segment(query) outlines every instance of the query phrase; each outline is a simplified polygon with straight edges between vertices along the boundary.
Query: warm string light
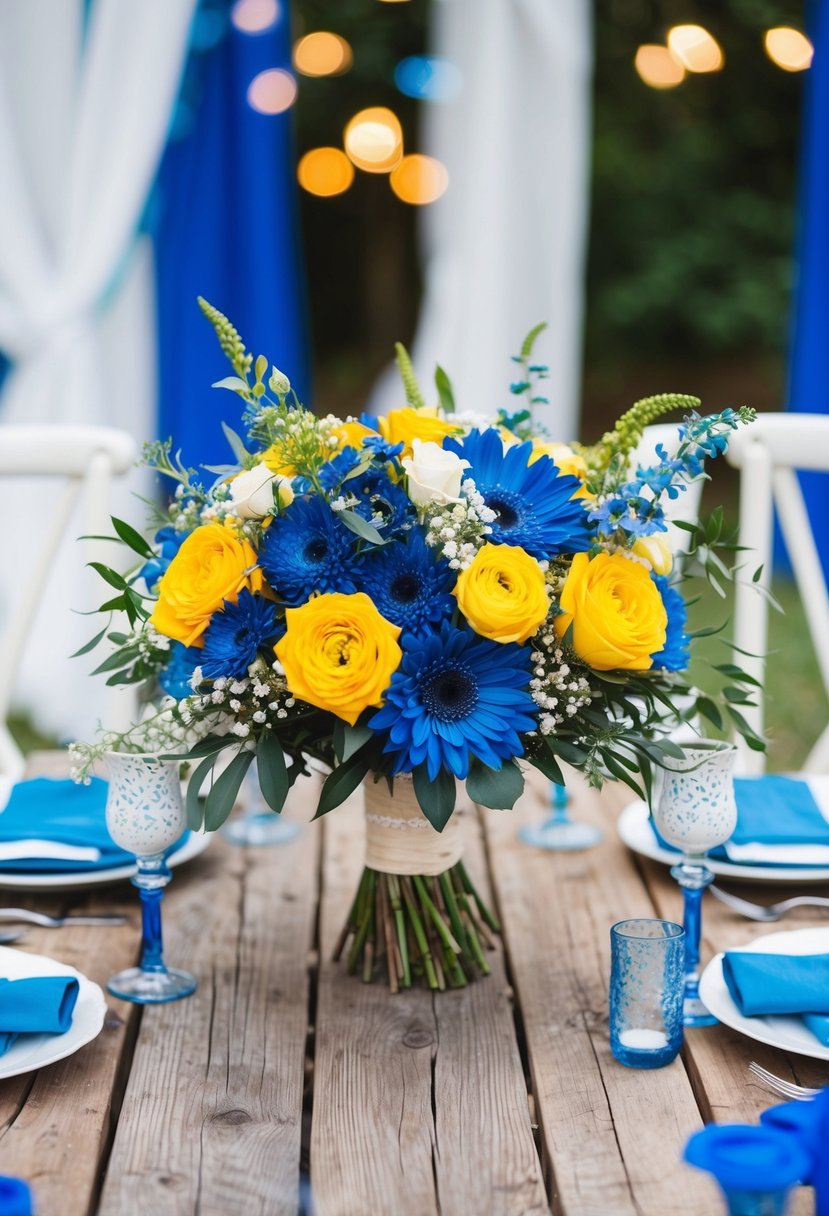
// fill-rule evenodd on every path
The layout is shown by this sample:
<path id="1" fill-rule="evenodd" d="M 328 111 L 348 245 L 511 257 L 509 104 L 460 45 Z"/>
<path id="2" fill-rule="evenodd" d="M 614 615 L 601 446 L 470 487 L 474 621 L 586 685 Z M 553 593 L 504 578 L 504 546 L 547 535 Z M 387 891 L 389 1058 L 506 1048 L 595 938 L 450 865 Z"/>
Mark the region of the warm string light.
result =
<path id="1" fill-rule="evenodd" d="M 346 191 L 352 183 L 355 175 L 354 167 L 343 151 L 335 147 L 321 147 L 310 150 L 302 157 L 297 168 L 297 174 L 300 185 L 308 192 L 319 197 L 333 197 Z"/>
<path id="2" fill-rule="evenodd" d="M 667 89 L 675 87 L 683 81 L 686 74 L 685 69 L 666 46 L 655 44 L 645 44 L 638 48 L 634 62 L 636 71 L 645 84 L 652 88 Z"/>
<path id="3" fill-rule="evenodd" d="M 436 201 L 448 188 L 449 176 L 446 168 L 438 159 L 422 154 L 412 154 L 404 157 L 390 175 L 391 189 L 401 201 L 414 205 L 424 205 Z"/>
<path id="4" fill-rule="evenodd" d="M 252 109 L 264 115 L 275 115 L 283 112 L 290 108 L 297 96 L 297 84 L 293 75 L 287 70 L 275 68 L 262 71 L 254 77 L 248 88 L 247 99 Z"/>
<path id="5" fill-rule="evenodd" d="M 401 125 L 395 114 L 386 107 L 372 107 L 356 113 L 345 128 L 344 137 L 345 152 L 356 167 L 371 173 L 388 173 L 397 166 L 403 156 L 403 139 Z"/>
<path id="6" fill-rule="evenodd" d="M 691 24 L 677 25 L 669 30 L 667 37 L 668 49 L 688 72 L 699 74 L 719 71 L 724 65 L 724 55 L 718 42 L 703 26 Z"/>
<path id="7" fill-rule="evenodd" d="M 295 43 L 293 53 L 293 63 L 297 71 L 306 76 L 319 77 L 343 74 L 353 65 L 353 53 L 350 44 L 339 35 L 326 31 L 319 31 L 308 34 Z"/>
<path id="8" fill-rule="evenodd" d="M 810 68 L 813 56 L 813 46 L 809 39 L 801 32 L 795 28 L 782 26 L 769 29 L 764 36 L 764 48 L 770 60 L 783 70 L 790 72 L 798 72 Z"/>
<path id="9" fill-rule="evenodd" d="M 237 0 L 231 10 L 231 22 L 239 30 L 244 33 L 253 34 L 261 33 L 270 28 L 277 22 L 280 14 L 280 8 L 277 0 Z"/>

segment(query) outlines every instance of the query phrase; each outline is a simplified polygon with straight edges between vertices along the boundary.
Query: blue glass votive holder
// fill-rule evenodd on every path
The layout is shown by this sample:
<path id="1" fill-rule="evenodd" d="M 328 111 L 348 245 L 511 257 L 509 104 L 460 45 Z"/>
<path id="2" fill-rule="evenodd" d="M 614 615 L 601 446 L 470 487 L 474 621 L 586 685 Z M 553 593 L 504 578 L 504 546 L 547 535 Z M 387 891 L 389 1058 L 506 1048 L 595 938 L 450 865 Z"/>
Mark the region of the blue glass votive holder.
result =
<path id="1" fill-rule="evenodd" d="M 646 918 L 637 918 L 619 922 L 611 927 L 610 1042 L 613 1057 L 624 1065 L 641 1068 L 657 1068 L 669 1064 L 678 1055 L 683 1039 L 684 950 L 685 936 L 682 926 L 666 920 Z"/>
<path id="2" fill-rule="evenodd" d="M 785 1216 L 789 1191 L 810 1174 L 811 1160 L 793 1133 L 774 1127 L 739 1125 L 715 1125 L 711 1124 L 693 1135 L 685 1146 L 684 1157 L 686 1162 L 712 1174 L 719 1184 L 726 1202 L 728 1216 Z"/>

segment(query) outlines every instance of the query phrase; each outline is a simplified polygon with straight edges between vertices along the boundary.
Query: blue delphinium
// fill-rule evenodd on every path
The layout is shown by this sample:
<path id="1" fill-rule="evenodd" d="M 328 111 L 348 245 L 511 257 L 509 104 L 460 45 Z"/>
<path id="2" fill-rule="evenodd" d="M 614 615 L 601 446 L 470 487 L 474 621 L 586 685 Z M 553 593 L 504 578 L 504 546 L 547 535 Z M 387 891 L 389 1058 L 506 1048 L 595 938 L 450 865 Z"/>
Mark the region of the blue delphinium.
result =
<path id="1" fill-rule="evenodd" d="M 547 559 L 557 554 L 584 551 L 590 547 L 590 536 L 582 500 L 572 498 L 581 485 L 575 476 L 559 474 L 558 468 L 548 456 L 542 456 L 530 464 L 532 445 L 527 442 L 504 449 L 501 437 L 496 430 L 480 431 L 476 429 L 460 440 L 449 437 L 442 446 L 469 461 L 470 466 L 466 473 L 474 482 L 486 505 L 497 513 L 490 536 L 494 542 L 520 546 L 538 559 Z"/>
<path id="2" fill-rule="evenodd" d="M 326 502 L 318 497 L 296 499 L 271 524 L 265 534 L 260 551 L 260 563 L 273 590 L 290 606 L 297 606 L 305 602 L 314 591 L 352 593 L 358 590 L 357 581 L 358 558 L 356 552 L 356 537 L 337 517 Z"/>
<path id="3" fill-rule="evenodd" d="M 243 588 L 236 603 L 225 602 L 222 609 L 214 613 L 205 633 L 200 665 L 204 678 L 212 680 L 222 677 L 237 678 L 245 677 L 261 646 L 277 637 L 280 631 L 277 625 L 276 605 L 272 602 Z"/>
<path id="4" fill-rule="evenodd" d="M 446 561 L 427 545 L 420 528 L 412 528 L 404 541 L 374 550 L 366 560 L 361 576 L 361 589 L 369 595 L 381 615 L 407 632 L 417 633 L 450 616 L 455 606 L 455 599 L 450 593 L 456 577 Z"/>
<path id="5" fill-rule="evenodd" d="M 139 577 L 143 579 L 149 593 L 154 593 L 158 583 L 177 553 L 188 533 L 169 525 L 160 529 L 156 534 L 154 539 L 156 544 L 160 546 L 159 553 L 147 561 L 139 573 Z"/>
<path id="6" fill-rule="evenodd" d="M 588 514 L 589 521 L 594 524 L 598 535 L 608 537 L 620 529 L 628 536 L 640 537 L 667 530 L 662 507 L 657 499 L 640 493 L 643 486 L 641 482 L 635 481 L 621 486 L 613 495 L 600 501 Z"/>
<path id="7" fill-rule="evenodd" d="M 680 592 L 670 584 L 665 576 L 653 575 L 654 580 L 660 592 L 667 615 L 666 639 L 663 649 L 652 656 L 654 667 L 674 671 L 681 671 L 687 668 L 690 658 L 690 639 L 685 630 L 687 622 L 687 612 L 685 602 Z"/>
<path id="8" fill-rule="evenodd" d="M 519 732 L 537 729 L 536 708 L 529 692 L 528 650 L 517 645 L 492 642 L 444 621 L 439 632 L 402 636 L 403 658 L 385 695 L 385 705 L 369 720 L 370 729 L 388 734 L 383 751 L 393 757 L 393 772 L 410 771 L 425 762 L 430 780 L 434 780 L 443 768 L 462 780 L 467 777 L 472 757 L 497 770 L 505 760 L 524 754 Z"/>
<path id="9" fill-rule="evenodd" d="M 190 680 L 196 667 L 202 664 L 202 650 L 196 647 L 186 647 L 180 642 L 173 640 L 170 647 L 170 657 L 165 667 L 157 676 L 158 682 L 163 691 L 177 700 L 182 700 L 191 694 Z"/>

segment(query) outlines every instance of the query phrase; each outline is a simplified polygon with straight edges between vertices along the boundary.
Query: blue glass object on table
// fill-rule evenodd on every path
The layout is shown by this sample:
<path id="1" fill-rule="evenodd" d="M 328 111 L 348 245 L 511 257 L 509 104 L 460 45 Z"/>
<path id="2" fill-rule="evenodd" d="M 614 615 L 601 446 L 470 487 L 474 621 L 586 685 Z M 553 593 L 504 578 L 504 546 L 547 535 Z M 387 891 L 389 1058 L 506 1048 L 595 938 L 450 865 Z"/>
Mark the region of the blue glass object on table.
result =
<path id="1" fill-rule="evenodd" d="M 29 1185 L 22 1179 L 4 1174 L 0 1179 L 0 1216 L 32 1216 L 32 1195 Z"/>
<path id="2" fill-rule="evenodd" d="M 740 1125 L 710 1125 L 690 1137 L 684 1152 L 685 1162 L 712 1173 L 723 1192 L 729 1216 L 785 1216 L 791 1189 L 806 1177 L 811 1167 L 809 1157 L 791 1134 L 772 1127 Z"/>
<path id="3" fill-rule="evenodd" d="M 552 851 L 558 850 L 568 851 L 585 850 L 594 846 L 602 840 L 602 832 L 597 828 L 589 824 L 573 821 L 570 817 L 568 809 L 570 798 L 565 786 L 552 783 L 550 799 L 551 813 L 543 823 L 538 825 L 526 825 L 519 829 L 518 835 L 522 842 L 531 846 Z"/>
<path id="4" fill-rule="evenodd" d="M 653 813 L 656 828 L 662 839 L 682 851 L 683 857 L 669 872 L 681 888 L 684 906 L 683 921 L 685 932 L 685 966 L 684 1025 L 696 1027 L 712 1025 L 718 1021 L 704 1006 L 699 996 L 699 967 L 701 932 L 702 896 L 715 877 L 704 861 L 708 850 L 727 841 L 736 827 L 737 815 L 733 777 L 736 749 L 733 744 L 718 740 L 700 738 L 688 743 L 678 743 L 682 757 L 665 757 L 661 768 L 655 770 Z"/>
<path id="5" fill-rule="evenodd" d="M 181 835 L 187 824 L 182 800 L 178 761 L 164 760 L 152 754 L 108 752 L 106 757 L 110 776 L 106 813 L 108 831 L 117 844 L 136 856 L 137 872 L 131 881 L 139 890 L 142 914 L 142 939 L 139 965 L 122 971 L 111 978 L 106 987 L 112 995 L 136 1003 L 164 1003 L 192 995 L 197 985 L 195 977 L 188 972 L 166 967 L 163 956 L 161 906 L 164 890 L 173 876 L 166 863 L 166 851 Z"/>
<path id="6" fill-rule="evenodd" d="M 260 790 L 256 761 L 254 760 L 245 779 L 243 787 L 246 806 L 240 815 L 226 823 L 222 829 L 222 835 L 231 843 L 238 846 L 278 846 L 290 843 L 299 835 L 299 826 L 285 819 L 268 807 Z"/>
<path id="7" fill-rule="evenodd" d="M 673 922 L 651 918 L 637 918 L 619 922 L 611 928 L 611 971 L 609 1008 L 610 1047 L 615 1059 L 626 1066 L 650 1069 L 667 1065 L 678 1055 L 683 1039 L 684 929 Z"/>

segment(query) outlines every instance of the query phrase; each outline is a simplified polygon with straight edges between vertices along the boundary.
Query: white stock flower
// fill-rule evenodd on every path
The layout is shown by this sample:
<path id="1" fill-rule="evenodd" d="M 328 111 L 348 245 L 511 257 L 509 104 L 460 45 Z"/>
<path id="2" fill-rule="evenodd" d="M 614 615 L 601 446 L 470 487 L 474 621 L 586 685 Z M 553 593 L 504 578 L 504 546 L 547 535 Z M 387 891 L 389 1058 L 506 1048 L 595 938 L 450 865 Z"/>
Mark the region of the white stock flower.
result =
<path id="1" fill-rule="evenodd" d="M 276 495 L 279 506 L 288 506 L 293 499 L 293 491 L 289 479 L 276 474 L 262 462 L 236 475 L 230 484 L 230 493 L 234 514 L 241 519 L 260 519 L 273 514 L 275 510 L 274 499 Z"/>
<path id="2" fill-rule="evenodd" d="M 409 497 L 416 506 L 435 504 L 444 505 L 458 501 L 464 471 L 470 464 L 455 453 L 443 449 L 435 442 L 414 439 L 412 443 L 413 453 L 412 457 L 404 457 L 401 462 L 407 475 Z"/>

